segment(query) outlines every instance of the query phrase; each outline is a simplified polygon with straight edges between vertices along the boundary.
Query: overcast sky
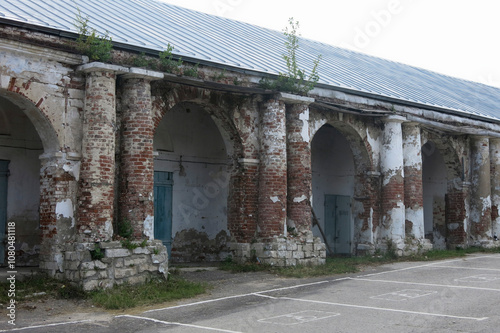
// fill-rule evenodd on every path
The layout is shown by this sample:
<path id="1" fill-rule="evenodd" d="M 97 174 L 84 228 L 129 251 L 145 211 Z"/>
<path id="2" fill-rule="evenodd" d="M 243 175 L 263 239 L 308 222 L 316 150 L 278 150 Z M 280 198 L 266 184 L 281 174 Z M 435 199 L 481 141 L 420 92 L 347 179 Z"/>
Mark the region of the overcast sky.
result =
<path id="1" fill-rule="evenodd" d="M 368 54 L 428 69 L 445 74 L 500 87 L 500 0 L 300 0 L 160 0 L 173 4 L 224 17 L 243 21 L 281 31 L 287 26 L 289 16 L 299 21 L 301 36 Z"/>

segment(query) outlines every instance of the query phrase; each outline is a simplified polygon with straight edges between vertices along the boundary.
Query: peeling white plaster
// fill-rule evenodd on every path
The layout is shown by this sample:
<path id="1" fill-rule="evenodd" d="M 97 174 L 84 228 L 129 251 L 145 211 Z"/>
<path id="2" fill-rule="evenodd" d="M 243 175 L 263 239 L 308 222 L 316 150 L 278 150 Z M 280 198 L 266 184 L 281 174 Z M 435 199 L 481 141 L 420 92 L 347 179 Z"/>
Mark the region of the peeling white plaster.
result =
<path id="1" fill-rule="evenodd" d="M 72 222 L 71 227 L 75 226 L 74 214 L 73 205 L 72 201 L 70 199 L 66 199 L 56 204 L 56 216 L 59 218 L 71 218 Z"/>
<path id="2" fill-rule="evenodd" d="M 421 169 L 422 167 L 421 144 L 420 140 L 421 140 L 419 135 L 407 135 L 405 139 L 404 154 L 404 165 L 407 167 L 411 167 L 417 169 Z"/>
<path id="3" fill-rule="evenodd" d="M 485 198 L 480 198 L 482 201 L 482 215 L 484 215 L 487 211 L 487 210 L 491 208 L 491 198 L 492 197 L 488 196 Z"/>
<path id="4" fill-rule="evenodd" d="M 299 119 L 303 122 L 301 134 L 303 141 L 308 142 L 310 141 L 309 128 L 309 122 L 308 124 L 309 118 L 309 110 L 308 108 L 304 110 L 304 112 L 299 115 Z"/>
<path id="5" fill-rule="evenodd" d="M 298 203 L 303 201 L 307 199 L 308 198 L 304 195 L 300 196 L 302 197 L 297 197 L 293 199 L 293 202 Z"/>
<path id="6" fill-rule="evenodd" d="M 273 203 L 279 202 L 281 200 L 276 196 L 274 196 L 272 197 L 269 198 L 273 201 Z"/>
<path id="7" fill-rule="evenodd" d="M 412 228 L 413 233 L 412 233 L 415 238 L 418 239 L 424 238 L 424 208 L 422 207 L 417 208 L 419 209 L 406 208 L 405 215 L 405 219 L 408 220 L 413 223 L 413 227 Z"/>
<path id="8" fill-rule="evenodd" d="M 108 237 L 112 237 L 113 233 L 113 228 L 112 221 L 110 220 L 105 221 L 104 232 Z"/>
<path id="9" fill-rule="evenodd" d="M 460 224 L 458 223 L 449 223 L 447 226 L 449 230 L 455 230 L 459 228 Z"/>
<path id="10" fill-rule="evenodd" d="M 64 272 L 63 265 L 63 255 L 60 253 L 58 253 L 54 255 L 54 260 L 56 263 L 59 272 Z"/>
<path id="11" fill-rule="evenodd" d="M 149 215 L 148 215 L 144 221 L 144 234 L 149 240 L 153 240 L 154 238 L 154 217 Z"/>

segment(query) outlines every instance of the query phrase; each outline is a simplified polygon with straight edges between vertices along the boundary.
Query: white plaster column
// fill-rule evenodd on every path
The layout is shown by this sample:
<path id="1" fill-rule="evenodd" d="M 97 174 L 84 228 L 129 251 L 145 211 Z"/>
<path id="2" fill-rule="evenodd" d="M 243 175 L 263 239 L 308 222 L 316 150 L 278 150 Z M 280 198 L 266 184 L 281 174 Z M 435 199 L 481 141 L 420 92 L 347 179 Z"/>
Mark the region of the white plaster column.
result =
<path id="1" fill-rule="evenodd" d="M 491 201 L 492 209 L 491 213 L 492 225 L 492 231 L 493 239 L 500 242 L 498 239 L 500 238 L 500 216 L 499 212 L 500 206 L 500 138 L 490 138 L 489 142 L 490 144 L 490 166 L 491 188 Z"/>
<path id="2" fill-rule="evenodd" d="M 403 150 L 404 172 L 404 189 L 405 217 L 405 231 L 417 240 L 421 240 L 425 237 L 424 226 L 423 190 L 422 177 L 422 158 L 421 153 L 422 147 L 420 129 L 418 123 L 413 122 L 403 123 Z"/>
<path id="3" fill-rule="evenodd" d="M 471 138 L 471 156 L 472 160 L 471 167 L 471 186 L 470 213 L 471 235 L 478 245 L 484 245 L 492 240 L 491 209 L 491 193 L 490 170 L 490 153 L 489 138 L 485 136 L 479 136 Z"/>
<path id="4" fill-rule="evenodd" d="M 402 124 L 406 119 L 399 116 L 390 116 L 384 119 L 384 129 L 380 164 L 382 176 L 382 210 L 381 214 L 382 232 L 382 241 L 391 241 L 396 247 L 398 251 L 402 251 L 404 247 L 405 231 L 404 181 L 403 139 L 402 132 Z"/>

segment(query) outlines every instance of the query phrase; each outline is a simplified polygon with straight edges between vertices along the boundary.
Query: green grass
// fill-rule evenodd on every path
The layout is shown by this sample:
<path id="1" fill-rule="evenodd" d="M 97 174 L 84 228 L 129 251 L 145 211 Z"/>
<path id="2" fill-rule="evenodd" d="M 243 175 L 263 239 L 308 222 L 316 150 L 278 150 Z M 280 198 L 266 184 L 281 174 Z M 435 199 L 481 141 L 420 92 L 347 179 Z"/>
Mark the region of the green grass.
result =
<path id="1" fill-rule="evenodd" d="M 16 281 L 16 300 L 20 303 L 35 299 L 46 299 L 52 297 L 58 299 L 87 299 L 94 305 L 108 309 L 124 309 L 139 306 L 156 304 L 169 301 L 192 297 L 206 292 L 207 286 L 203 284 L 190 282 L 179 277 L 171 275 L 168 281 L 158 279 L 146 283 L 142 285 L 122 285 L 106 290 L 98 290 L 90 292 L 85 292 L 82 288 L 74 286 L 66 282 L 50 278 L 42 274 L 37 274 L 29 277 L 22 281 Z M 6 304 L 11 300 L 8 296 L 9 285 L 6 283 L 0 283 L 0 304 Z M 39 293 L 43 293 L 40 295 L 35 295 Z"/>
<path id="2" fill-rule="evenodd" d="M 51 297 L 62 299 L 84 299 L 86 296 L 85 292 L 80 288 L 61 281 L 50 278 L 42 274 L 35 274 L 20 280 L 16 280 L 15 298 L 18 302 L 22 302 L 24 300 L 28 300 Z M 2 281 L 0 284 L 0 303 L 5 304 L 11 299 L 8 296 L 9 284 Z"/>
<path id="3" fill-rule="evenodd" d="M 370 266 L 376 266 L 395 262 L 414 261 L 430 261 L 464 257 L 468 254 L 477 253 L 500 253 L 500 247 L 489 249 L 471 247 L 466 249 L 446 250 L 433 250 L 417 255 L 402 257 L 398 257 L 393 253 L 355 257 L 330 257 L 326 259 L 325 265 L 312 266 L 308 265 L 302 265 L 283 267 L 276 267 L 264 264 L 252 263 L 238 264 L 229 260 L 224 261 L 221 265 L 221 269 L 236 273 L 243 272 L 255 272 L 260 271 L 269 272 L 284 277 L 304 278 L 340 274 L 355 273 L 360 271 L 363 267 Z"/>
<path id="4" fill-rule="evenodd" d="M 154 280 L 141 285 L 124 285 L 116 286 L 110 289 L 91 292 L 90 297 L 93 303 L 98 306 L 108 309 L 123 309 L 155 304 L 192 297 L 206 292 L 206 286 L 203 284 L 190 282 L 178 277 L 173 276 L 168 281 L 160 280 Z"/>

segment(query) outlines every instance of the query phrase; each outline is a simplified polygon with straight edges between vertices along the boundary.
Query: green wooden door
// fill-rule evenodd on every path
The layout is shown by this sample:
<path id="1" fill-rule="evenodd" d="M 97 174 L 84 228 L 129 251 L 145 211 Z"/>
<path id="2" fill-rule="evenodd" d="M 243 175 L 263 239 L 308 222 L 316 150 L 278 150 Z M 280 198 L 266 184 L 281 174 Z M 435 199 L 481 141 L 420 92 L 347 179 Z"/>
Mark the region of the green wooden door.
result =
<path id="1" fill-rule="evenodd" d="M 8 169 L 9 161 L 4 160 L 0 160 L 0 264 L 4 264 L 5 254 L 5 242 L 4 244 L 5 237 L 7 218 L 7 194 L 8 176 L 9 172 Z"/>
<path id="2" fill-rule="evenodd" d="M 333 195 L 325 195 L 325 236 L 329 245 L 334 253 L 328 253 L 331 254 L 351 254 L 352 250 L 351 247 L 352 243 L 351 226 L 351 199 L 349 196 Z"/>
<path id="3" fill-rule="evenodd" d="M 168 250 L 169 258 L 171 254 L 172 234 L 172 196 L 173 176 L 172 172 L 163 172 L 159 171 L 154 173 L 154 238 L 161 240 Z"/>

